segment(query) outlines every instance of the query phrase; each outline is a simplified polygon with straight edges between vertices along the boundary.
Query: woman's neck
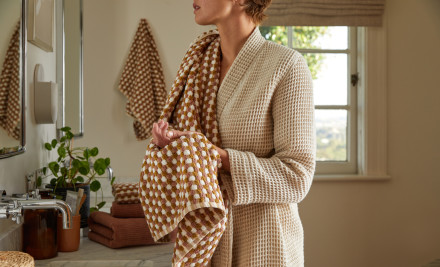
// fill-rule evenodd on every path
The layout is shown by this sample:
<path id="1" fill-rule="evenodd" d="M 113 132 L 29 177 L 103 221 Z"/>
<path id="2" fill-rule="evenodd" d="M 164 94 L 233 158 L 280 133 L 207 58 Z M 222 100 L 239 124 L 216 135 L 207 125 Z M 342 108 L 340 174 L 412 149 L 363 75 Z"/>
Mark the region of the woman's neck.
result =
<path id="1" fill-rule="evenodd" d="M 222 63 L 227 65 L 231 65 L 240 51 L 244 44 L 248 38 L 252 33 L 256 26 L 247 16 L 236 16 L 234 20 L 229 19 L 224 23 L 216 25 L 218 29 L 220 36 L 220 43 L 222 55 Z"/>

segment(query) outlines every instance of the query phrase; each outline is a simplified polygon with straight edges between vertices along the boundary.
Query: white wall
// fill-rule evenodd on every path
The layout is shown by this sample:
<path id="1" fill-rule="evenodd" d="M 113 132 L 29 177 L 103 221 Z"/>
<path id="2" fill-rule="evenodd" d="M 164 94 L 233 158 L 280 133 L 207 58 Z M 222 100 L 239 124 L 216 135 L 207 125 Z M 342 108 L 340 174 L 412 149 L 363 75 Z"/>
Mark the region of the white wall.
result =
<path id="1" fill-rule="evenodd" d="M 400 266 L 421 266 L 440 257 L 440 176 L 438 169 L 440 158 L 440 88 L 438 81 L 440 70 L 440 2 L 435 0 L 387 0 L 385 21 L 388 37 L 387 61 L 388 85 L 387 91 L 388 115 L 388 167 L 392 180 L 388 182 L 352 182 L 314 183 L 309 195 L 301 205 L 300 210 L 305 230 L 305 248 L 306 266 L 366 266 Z"/>
<path id="2" fill-rule="evenodd" d="M 55 156 L 43 150 L 43 143 L 52 140 L 56 135 L 55 125 L 40 125 L 36 124 L 33 111 L 34 107 L 33 77 L 34 69 L 36 64 L 42 64 L 44 69 L 44 81 L 56 81 L 56 61 L 55 52 L 46 52 L 32 44 L 27 42 L 27 67 L 25 96 L 26 100 L 25 114 L 26 118 L 26 152 L 22 154 L 13 157 L 0 160 L 0 189 L 4 189 L 8 194 L 25 192 L 26 188 L 25 179 L 26 174 L 40 168 Z"/>
<path id="3" fill-rule="evenodd" d="M 109 156 L 112 160 L 111 164 L 117 177 L 139 177 L 140 167 L 145 151 L 146 141 L 136 141 L 132 125 L 133 119 L 126 114 L 125 110 L 126 98 L 118 89 L 118 82 L 140 19 L 145 17 L 149 23 L 156 42 L 163 67 L 167 90 L 171 85 L 183 56 L 193 39 L 204 30 L 195 24 L 192 17 L 192 1 L 172 0 L 151 1 L 139 0 L 121 1 L 117 0 L 84 0 L 84 83 L 85 135 L 76 144 L 88 146 L 97 146 L 100 150 L 100 156 Z"/>

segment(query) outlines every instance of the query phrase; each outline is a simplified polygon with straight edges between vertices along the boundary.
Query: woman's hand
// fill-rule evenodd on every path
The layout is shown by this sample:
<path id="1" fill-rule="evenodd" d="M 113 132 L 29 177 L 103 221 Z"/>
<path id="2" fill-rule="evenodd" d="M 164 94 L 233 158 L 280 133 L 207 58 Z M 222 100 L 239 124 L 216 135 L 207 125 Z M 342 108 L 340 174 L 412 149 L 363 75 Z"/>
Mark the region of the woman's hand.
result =
<path id="1" fill-rule="evenodd" d="M 168 130 L 169 126 L 168 122 L 162 121 L 164 120 L 159 120 L 159 122 L 153 124 L 152 135 L 153 139 L 152 140 L 153 143 L 161 148 L 162 148 L 169 144 L 176 139 L 181 138 L 179 137 L 184 136 L 192 134 L 193 132 L 188 131 L 184 132 L 175 130 Z"/>
<path id="2" fill-rule="evenodd" d="M 168 130 L 169 126 L 168 122 L 161 120 L 157 123 L 153 123 L 152 135 L 153 137 L 152 142 L 159 147 L 162 148 L 169 144 L 176 139 L 180 138 L 182 136 L 187 136 L 192 134 L 195 132 L 187 131 L 184 132 L 175 130 Z M 222 169 L 227 170 L 225 171 L 230 171 L 229 157 L 227 151 L 215 146 L 215 147 L 219 154 L 221 158 L 222 164 Z"/>

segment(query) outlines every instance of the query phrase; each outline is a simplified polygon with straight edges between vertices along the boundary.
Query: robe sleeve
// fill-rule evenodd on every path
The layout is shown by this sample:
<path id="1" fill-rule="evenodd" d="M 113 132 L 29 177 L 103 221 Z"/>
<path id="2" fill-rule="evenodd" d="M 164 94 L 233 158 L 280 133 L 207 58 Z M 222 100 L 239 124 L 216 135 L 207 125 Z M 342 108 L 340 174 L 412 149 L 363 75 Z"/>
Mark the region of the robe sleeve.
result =
<path id="1" fill-rule="evenodd" d="M 240 205 L 256 203 L 297 203 L 303 200 L 309 190 L 312 183 L 315 167 L 315 155 L 316 151 L 315 140 L 314 111 L 312 80 L 308 66 L 301 56 L 292 66 L 275 90 L 272 100 L 272 112 L 274 127 L 274 154 L 269 158 L 259 158 L 253 153 L 226 148 L 229 155 L 231 179 L 227 182 L 228 193 L 233 205 Z"/>

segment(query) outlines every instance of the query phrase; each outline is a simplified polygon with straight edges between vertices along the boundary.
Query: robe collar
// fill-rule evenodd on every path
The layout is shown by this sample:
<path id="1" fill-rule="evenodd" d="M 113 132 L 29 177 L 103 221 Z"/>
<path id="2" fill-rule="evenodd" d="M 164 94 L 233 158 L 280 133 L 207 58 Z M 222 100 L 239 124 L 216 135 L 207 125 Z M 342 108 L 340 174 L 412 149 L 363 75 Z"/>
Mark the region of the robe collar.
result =
<path id="1" fill-rule="evenodd" d="M 223 95 L 224 100 L 220 101 L 221 102 L 217 101 L 217 120 L 219 121 L 225 106 L 229 101 L 231 97 L 236 89 L 242 77 L 248 68 L 255 59 L 258 52 L 265 42 L 266 41 L 260 32 L 258 26 L 257 26 L 251 34 L 241 49 L 239 53 L 233 62 L 230 68 L 225 76 L 219 89 Z"/>

